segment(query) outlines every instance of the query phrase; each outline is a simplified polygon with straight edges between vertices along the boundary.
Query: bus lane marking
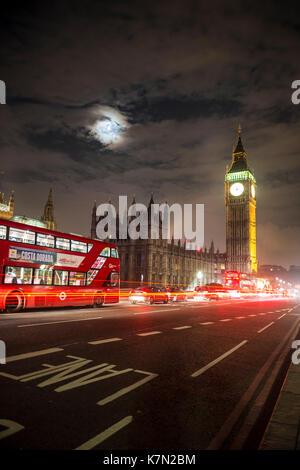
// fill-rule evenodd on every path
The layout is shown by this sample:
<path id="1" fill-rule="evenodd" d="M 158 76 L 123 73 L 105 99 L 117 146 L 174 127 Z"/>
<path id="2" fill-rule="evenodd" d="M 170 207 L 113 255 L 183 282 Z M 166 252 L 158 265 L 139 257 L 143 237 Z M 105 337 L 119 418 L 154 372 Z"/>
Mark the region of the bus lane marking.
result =
<path id="1" fill-rule="evenodd" d="M 205 366 L 191 374 L 191 377 L 195 378 L 204 373 L 204 372 L 212 367 L 227 357 L 241 347 L 248 342 L 248 340 L 244 340 L 236 346 L 214 360 Z"/>
<path id="2" fill-rule="evenodd" d="M 0 440 L 5 438 L 18 432 L 24 429 L 24 426 L 14 421 L 5 419 L 0 419 L 0 426 L 2 426 L 6 428 L 5 430 L 1 431 L 0 432 Z"/>
<path id="3" fill-rule="evenodd" d="M 42 388 L 52 385 L 55 385 L 61 382 L 69 380 L 66 384 L 59 386 L 53 390 L 58 393 L 67 391 L 117 376 L 130 373 L 134 373 L 140 375 L 147 375 L 144 378 L 137 380 L 132 384 L 123 388 L 112 394 L 111 394 L 97 402 L 98 405 L 102 406 L 132 391 L 158 376 L 158 374 L 140 370 L 135 370 L 132 368 L 128 368 L 121 370 L 116 370 L 114 364 L 103 363 L 90 367 L 84 368 L 93 361 L 85 358 L 68 355 L 65 357 L 72 360 L 58 365 L 43 364 L 41 369 L 17 376 L 4 372 L 0 372 L 0 375 L 23 383 L 43 378 L 46 379 L 36 385 L 37 387 Z"/>
<path id="4" fill-rule="evenodd" d="M 41 350 L 27 353 L 11 356 L 7 357 L 6 360 L 7 364 L 9 362 L 14 362 L 20 360 L 36 357 L 53 353 L 63 351 L 63 349 L 61 348 L 51 348 L 49 349 Z"/>
<path id="5" fill-rule="evenodd" d="M 104 431 L 90 439 L 86 442 L 82 444 L 78 447 L 73 450 L 91 450 L 122 429 L 132 422 L 133 418 L 133 416 L 127 416 L 113 425 L 108 428 Z"/>

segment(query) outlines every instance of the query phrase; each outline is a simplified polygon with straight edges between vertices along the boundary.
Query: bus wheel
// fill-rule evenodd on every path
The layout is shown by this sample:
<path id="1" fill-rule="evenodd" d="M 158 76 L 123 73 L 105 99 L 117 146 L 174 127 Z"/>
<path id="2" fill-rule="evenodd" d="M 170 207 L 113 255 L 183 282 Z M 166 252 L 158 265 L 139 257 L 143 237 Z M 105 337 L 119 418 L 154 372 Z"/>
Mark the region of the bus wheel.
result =
<path id="1" fill-rule="evenodd" d="M 17 292 L 13 292 L 9 293 L 6 299 L 5 306 L 5 311 L 9 313 L 17 312 L 21 310 L 23 306 L 23 299 L 21 295 Z"/>
<path id="2" fill-rule="evenodd" d="M 99 308 L 103 307 L 104 303 L 104 297 L 101 295 L 96 295 L 94 299 L 94 302 L 93 307 L 95 308 Z"/>

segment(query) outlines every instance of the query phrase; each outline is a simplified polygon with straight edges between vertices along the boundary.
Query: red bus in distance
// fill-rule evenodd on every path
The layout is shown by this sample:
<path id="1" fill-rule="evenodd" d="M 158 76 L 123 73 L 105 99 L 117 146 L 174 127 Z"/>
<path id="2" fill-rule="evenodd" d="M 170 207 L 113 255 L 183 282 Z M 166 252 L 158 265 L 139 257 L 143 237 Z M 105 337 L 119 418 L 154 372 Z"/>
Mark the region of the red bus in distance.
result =
<path id="1" fill-rule="evenodd" d="M 82 237 L 78 235 L 69 234 L 7 220 L 0 218 L 0 268 L 1 272 L 0 293 L 0 311 L 16 312 L 28 308 L 80 306 L 91 305 L 95 307 L 101 307 L 107 303 L 118 303 L 120 288 L 120 263 L 116 246 L 106 242 Z"/>

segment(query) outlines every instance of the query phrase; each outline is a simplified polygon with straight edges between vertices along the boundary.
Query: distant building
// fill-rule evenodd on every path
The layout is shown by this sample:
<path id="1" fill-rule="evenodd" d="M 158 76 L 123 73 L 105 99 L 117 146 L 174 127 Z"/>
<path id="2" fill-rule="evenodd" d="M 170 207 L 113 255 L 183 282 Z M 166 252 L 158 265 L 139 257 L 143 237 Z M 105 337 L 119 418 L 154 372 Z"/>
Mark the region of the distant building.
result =
<path id="1" fill-rule="evenodd" d="M 214 282 L 222 282 L 222 276 L 225 269 L 225 255 L 214 249 L 214 245 L 212 241 L 209 251 L 206 249 L 199 251 L 185 249 L 187 245 L 179 240 L 167 240 L 162 238 L 162 232 L 161 229 L 159 238 L 154 240 L 150 238 L 133 240 L 128 238 L 124 240 L 118 238 L 118 233 L 116 240 L 109 239 L 118 246 L 120 258 L 121 270 L 120 274 L 122 287 L 136 287 L 142 285 L 170 285 L 184 288 Z M 96 228 L 98 221 L 96 214 L 96 202 L 92 212 L 91 237 L 96 239 Z M 152 196 L 148 206 L 148 226 L 149 234 L 151 231 L 151 219 L 150 215 L 151 205 L 155 203 Z"/>
<path id="2" fill-rule="evenodd" d="M 35 226 L 40 227 L 46 228 L 50 230 L 56 230 L 56 222 L 54 216 L 54 206 L 53 201 L 52 188 L 50 188 L 49 196 L 44 208 L 44 212 L 41 219 L 37 219 L 28 217 L 24 215 L 22 216 L 18 215 L 14 215 L 15 203 L 14 192 L 13 190 L 8 201 L 6 202 L 4 192 L 0 193 L 0 218 L 5 219 L 11 220 L 17 222 Z"/>

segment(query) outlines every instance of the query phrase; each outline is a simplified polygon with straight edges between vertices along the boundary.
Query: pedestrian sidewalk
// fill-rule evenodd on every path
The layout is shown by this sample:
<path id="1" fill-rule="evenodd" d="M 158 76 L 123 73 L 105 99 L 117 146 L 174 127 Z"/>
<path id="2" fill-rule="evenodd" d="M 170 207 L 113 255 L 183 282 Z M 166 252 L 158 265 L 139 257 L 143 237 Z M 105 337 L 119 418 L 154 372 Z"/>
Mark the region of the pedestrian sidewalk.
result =
<path id="1" fill-rule="evenodd" d="M 291 363 L 275 407 L 269 423 L 261 443 L 260 446 L 260 450 L 300 450 L 300 364 L 296 365 Z"/>

